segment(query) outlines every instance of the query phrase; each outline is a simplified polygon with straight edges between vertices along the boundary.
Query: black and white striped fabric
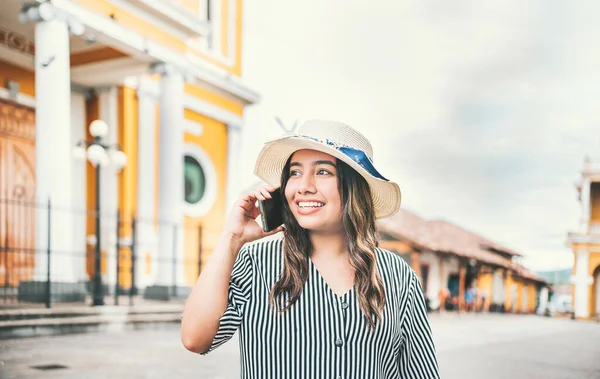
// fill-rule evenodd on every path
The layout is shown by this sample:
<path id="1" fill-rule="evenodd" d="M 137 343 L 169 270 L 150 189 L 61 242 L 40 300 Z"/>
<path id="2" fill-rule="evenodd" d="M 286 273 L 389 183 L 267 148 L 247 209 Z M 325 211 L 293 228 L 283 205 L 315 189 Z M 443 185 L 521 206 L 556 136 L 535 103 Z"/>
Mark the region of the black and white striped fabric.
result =
<path id="1" fill-rule="evenodd" d="M 235 333 L 239 331 L 241 359 L 241 377 L 245 379 L 297 378 L 326 379 L 367 378 L 371 379 L 412 378 L 439 378 L 436 354 L 421 286 L 413 270 L 397 254 L 378 248 L 376 252 L 378 270 L 384 284 L 387 302 L 383 314 L 383 321 L 372 331 L 364 318 L 354 288 L 342 296 L 335 295 L 309 258 L 309 277 L 297 302 L 285 313 L 275 312 L 268 304 L 270 290 L 279 277 L 283 264 L 282 240 L 272 240 L 245 246 L 240 252 L 234 266 L 230 283 L 228 307 L 221 319 L 218 332 L 207 354 L 230 339 Z"/>

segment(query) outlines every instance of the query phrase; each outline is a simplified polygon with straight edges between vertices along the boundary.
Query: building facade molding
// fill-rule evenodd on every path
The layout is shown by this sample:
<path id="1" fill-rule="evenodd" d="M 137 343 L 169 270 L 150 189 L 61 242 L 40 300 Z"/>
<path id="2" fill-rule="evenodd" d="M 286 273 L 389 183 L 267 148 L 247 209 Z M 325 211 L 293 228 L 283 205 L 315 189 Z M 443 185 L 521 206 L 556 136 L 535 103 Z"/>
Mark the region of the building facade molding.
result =
<path id="1" fill-rule="evenodd" d="M 181 11 L 168 2 L 157 0 L 130 0 L 126 1 L 120 0 L 107 0 L 112 4 L 131 13 L 141 16 L 146 20 L 159 27 L 169 33 L 183 40 L 190 37 L 199 36 L 205 37 L 210 33 L 211 29 L 210 25 L 204 21 L 184 11 Z"/>
<path id="2" fill-rule="evenodd" d="M 243 128 L 244 120 L 242 116 L 213 104 L 195 96 L 188 94 L 184 94 L 184 107 L 199 114 L 201 114 L 220 122 L 227 124 L 229 128 Z M 147 96 L 156 100 L 160 99 L 160 83 L 147 78 L 142 77 L 140 78 L 130 78 L 124 82 L 128 87 L 136 89 L 139 97 Z"/>
<path id="3" fill-rule="evenodd" d="M 69 15 L 53 6 L 53 4 L 49 2 L 39 2 L 36 4 L 25 4 L 18 15 L 19 21 L 24 24 L 31 22 L 35 23 L 53 20 L 61 21 L 66 23 L 68 28 L 69 34 L 79 36 L 84 34 L 85 28 L 83 24 L 76 18 Z"/>
<path id="4" fill-rule="evenodd" d="M 257 103 L 260 99 L 260 95 L 237 79 L 232 79 L 232 75 L 226 76 L 217 74 L 214 70 L 210 70 L 193 63 L 185 56 L 140 34 L 101 15 L 96 14 L 84 7 L 73 2 L 65 0 L 54 0 L 53 4 L 58 9 L 77 19 L 100 35 L 98 39 L 110 46 L 124 50 L 144 61 L 165 62 L 173 65 L 182 71 L 193 75 L 196 80 L 221 89 L 232 94 L 247 104 Z"/>
<path id="5" fill-rule="evenodd" d="M 0 99 L 9 101 L 31 108 L 35 108 L 36 104 L 36 99 L 28 95 L 21 93 L 17 93 L 16 97 L 11 96 L 10 91 L 5 88 L 0 87 Z"/>

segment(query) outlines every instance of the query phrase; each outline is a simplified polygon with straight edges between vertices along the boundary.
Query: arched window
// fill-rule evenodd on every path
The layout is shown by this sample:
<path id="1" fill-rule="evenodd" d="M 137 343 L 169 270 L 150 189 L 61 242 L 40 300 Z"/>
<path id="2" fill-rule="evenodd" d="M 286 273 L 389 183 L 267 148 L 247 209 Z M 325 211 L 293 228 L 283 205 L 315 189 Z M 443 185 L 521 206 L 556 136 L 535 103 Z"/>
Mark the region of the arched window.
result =
<path id="1" fill-rule="evenodd" d="M 185 155 L 184 160 L 185 186 L 185 201 L 190 204 L 198 204 L 205 194 L 206 188 L 206 179 L 204 170 L 198 161 L 193 157 L 189 155 Z"/>
<path id="2" fill-rule="evenodd" d="M 212 207 L 216 201 L 218 185 L 218 181 L 215 167 L 210 156 L 198 145 L 187 143 L 184 147 L 184 211 L 187 216 L 194 217 L 200 217 L 207 213 Z"/>

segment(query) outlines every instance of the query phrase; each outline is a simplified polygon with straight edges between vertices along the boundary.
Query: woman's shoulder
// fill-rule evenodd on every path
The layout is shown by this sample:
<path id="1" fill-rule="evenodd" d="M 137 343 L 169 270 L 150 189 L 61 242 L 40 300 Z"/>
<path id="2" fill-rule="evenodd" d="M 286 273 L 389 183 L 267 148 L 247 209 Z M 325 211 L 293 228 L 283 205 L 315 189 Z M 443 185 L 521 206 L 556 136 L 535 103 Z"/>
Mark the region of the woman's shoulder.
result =
<path id="1" fill-rule="evenodd" d="M 398 254 L 388 250 L 377 247 L 376 250 L 376 257 L 377 263 L 380 268 L 380 271 L 383 276 L 390 276 L 398 279 L 402 282 L 409 282 L 415 273 L 409 264 Z"/>
<path id="2" fill-rule="evenodd" d="M 279 260 L 282 258 L 283 252 L 283 240 L 276 235 L 272 237 L 259 240 L 247 244 L 241 249 L 240 255 L 245 255 L 258 265 L 262 265 L 268 261 Z"/>
<path id="3" fill-rule="evenodd" d="M 378 247 L 377 246 L 376 250 L 376 257 L 379 263 L 380 261 L 383 265 L 392 267 L 393 269 L 408 270 L 412 270 L 409 264 L 398 254 L 389 250 Z"/>
<path id="4" fill-rule="evenodd" d="M 270 251 L 274 252 L 282 250 L 282 245 L 283 241 L 282 236 L 276 235 L 274 236 L 265 238 L 246 244 L 243 248 L 251 254 L 256 254 L 262 252 Z"/>

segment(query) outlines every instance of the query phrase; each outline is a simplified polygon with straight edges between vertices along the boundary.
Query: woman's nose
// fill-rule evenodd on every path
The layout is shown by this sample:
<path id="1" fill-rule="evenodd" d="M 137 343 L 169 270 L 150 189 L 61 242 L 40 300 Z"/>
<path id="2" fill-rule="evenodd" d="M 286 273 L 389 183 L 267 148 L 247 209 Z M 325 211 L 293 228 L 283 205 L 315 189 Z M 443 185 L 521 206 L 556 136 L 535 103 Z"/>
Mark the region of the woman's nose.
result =
<path id="1" fill-rule="evenodd" d="M 304 175 L 301 180 L 300 184 L 298 188 L 298 193 L 315 193 L 316 189 L 314 179 L 315 178 L 311 175 Z"/>

